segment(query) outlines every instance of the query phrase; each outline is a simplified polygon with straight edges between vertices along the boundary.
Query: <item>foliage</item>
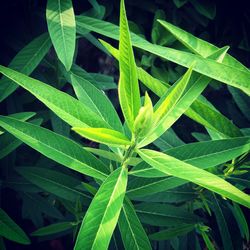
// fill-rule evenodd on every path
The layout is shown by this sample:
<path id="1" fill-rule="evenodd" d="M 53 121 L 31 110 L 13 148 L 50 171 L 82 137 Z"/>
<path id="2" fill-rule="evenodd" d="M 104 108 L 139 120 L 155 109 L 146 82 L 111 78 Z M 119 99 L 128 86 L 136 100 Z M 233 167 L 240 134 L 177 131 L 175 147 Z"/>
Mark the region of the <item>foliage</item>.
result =
<path id="1" fill-rule="evenodd" d="M 121 0 L 119 26 L 104 20 L 105 8 L 94 0 L 88 2 L 94 7 L 89 11 L 75 16 L 72 2 L 47 0 L 46 15 L 48 31 L 34 39 L 15 56 L 8 67 L 0 66 L 0 72 L 3 76 L 0 81 L 0 99 L 3 103 L 13 96 L 19 86 L 29 95 L 26 101 L 30 107 L 39 100 L 39 109 L 34 112 L 23 112 L 0 114 L 0 152 L 2 179 L 0 183 L 2 190 L 10 189 L 17 193 L 22 205 L 22 218 L 32 222 L 33 230 L 22 229 L 4 209 L 0 208 L 0 245 L 4 250 L 6 242 L 12 241 L 16 244 L 33 244 L 37 239 L 46 240 L 61 236 L 74 241 L 74 249 L 205 249 L 243 249 L 243 245 L 249 240 L 249 231 L 245 211 L 250 208 L 249 155 L 250 145 L 249 128 L 241 129 L 202 95 L 208 87 L 214 89 L 227 86 L 244 120 L 249 121 L 250 70 L 229 54 L 227 46 L 220 48 L 164 20 L 164 11 L 156 11 L 150 42 L 143 36 L 130 31 L 139 29 L 136 24 L 128 22 L 124 0 Z M 118 87 L 110 76 L 99 73 L 89 73 L 77 65 L 77 49 L 81 38 L 86 39 L 107 55 L 112 55 L 118 63 L 119 78 Z M 190 2 L 203 18 L 213 19 L 216 12 L 214 5 L 209 3 L 202 5 L 197 1 L 175 1 L 172 2 L 178 9 Z M 202 132 L 191 134 L 198 140 L 189 144 L 189 130 L 179 133 L 175 126 L 184 115 L 192 119 L 192 126 L 200 126 Z M 28 76 L 40 65 L 54 72 L 54 78 L 45 74 Z M 28 155 L 20 165 L 17 160 L 11 165 L 8 161 L 14 155 L 19 157 L 22 147 Z M 119 44 L 105 38 L 98 40 L 89 32 L 94 32 L 119 42 Z M 118 92 L 118 99 L 108 94 Z M 53 49 L 54 55 L 48 55 Z"/>

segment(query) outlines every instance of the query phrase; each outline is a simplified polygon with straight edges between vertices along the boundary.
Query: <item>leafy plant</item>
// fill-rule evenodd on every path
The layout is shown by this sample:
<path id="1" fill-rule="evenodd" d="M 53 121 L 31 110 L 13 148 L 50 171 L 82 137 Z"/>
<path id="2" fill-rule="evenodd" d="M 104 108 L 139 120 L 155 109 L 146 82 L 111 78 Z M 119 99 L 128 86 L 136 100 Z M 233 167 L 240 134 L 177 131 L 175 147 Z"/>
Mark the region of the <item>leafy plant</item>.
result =
<path id="1" fill-rule="evenodd" d="M 244 208 L 250 208 L 250 196 L 245 192 L 249 186 L 249 160 L 250 138 L 247 132 L 240 129 L 224 116 L 201 94 L 213 79 L 229 85 L 229 89 L 243 114 L 246 110 L 248 99 L 250 74 L 247 68 L 227 53 L 228 47 L 219 48 L 163 20 L 157 20 L 161 28 L 166 30 L 185 47 L 185 51 L 151 43 L 145 39 L 129 31 L 129 25 L 126 14 L 124 0 L 120 2 L 120 27 L 100 19 L 103 7 L 95 1 L 89 1 L 93 6 L 94 14 L 85 13 L 75 17 L 71 0 L 57 2 L 48 0 L 46 10 L 46 15 L 49 33 L 41 35 L 19 52 L 8 67 L 0 66 L 0 71 L 3 75 L 0 84 L 2 101 L 20 86 L 26 90 L 53 112 L 49 113 L 53 129 L 39 126 L 44 120 L 35 118 L 41 116 L 31 112 L 22 112 L 6 116 L 0 115 L 1 140 L 0 159 L 4 157 L 15 150 L 23 142 L 52 161 L 43 158 L 34 164 L 15 167 L 12 181 L 8 176 L 3 181 L 4 186 L 21 192 L 20 198 L 27 207 L 31 199 L 40 204 L 37 214 L 27 215 L 37 229 L 30 234 L 35 237 L 48 237 L 66 234 L 73 235 L 75 249 L 165 249 L 181 249 L 182 240 L 191 249 L 200 249 L 205 245 L 210 250 L 222 245 L 224 249 L 236 249 L 243 246 L 244 239 L 249 242 L 249 231 L 244 212 Z M 107 80 L 106 76 L 89 74 L 74 63 L 78 36 L 85 36 L 119 61 L 119 72 L 118 95 L 121 112 L 118 111 L 103 90 L 114 88 L 111 82 L 102 88 L 97 82 Z M 154 77 L 137 64 L 134 53 L 133 46 L 161 58 L 188 68 L 172 85 Z M 184 114 L 207 129 L 208 134 L 196 134 L 196 138 L 208 138 L 208 140 L 185 144 L 170 127 Z M 0 214 L 1 225 L 0 235 L 10 240 L 23 244 L 29 244 L 30 240 L 19 226 L 1 209 Z M 57 70 L 57 82 L 53 85 L 28 76 L 40 62 Z M 103 40 L 94 40 L 89 30 L 119 41 L 118 49 Z M 208 11 L 195 1 L 191 1 L 200 13 L 211 20 L 215 14 L 213 7 Z M 58 60 L 51 61 L 45 57 L 52 44 Z M 230 216 L 238 228 L 232 231 L 227 220 Z M 42 213 L 49 217 L 49 225 L 43 226 Z M 236 243 L 230 239 L 233 233 L 242 237 Z M 211 225 L 207 219 L 214 214 L 216 225 Z M 61 90 L 68 82 L 72 87 L 68 92 Z M 36 58 L 27 53 L 38 48 Z M 174 1 L 180 8 L 186 1 Z M 90 141 L 96 143 L 92 148 Z M 36 195 L 42 191 L 43 196 Z M 71 127 L 71 134 L 67 126 Z"/>

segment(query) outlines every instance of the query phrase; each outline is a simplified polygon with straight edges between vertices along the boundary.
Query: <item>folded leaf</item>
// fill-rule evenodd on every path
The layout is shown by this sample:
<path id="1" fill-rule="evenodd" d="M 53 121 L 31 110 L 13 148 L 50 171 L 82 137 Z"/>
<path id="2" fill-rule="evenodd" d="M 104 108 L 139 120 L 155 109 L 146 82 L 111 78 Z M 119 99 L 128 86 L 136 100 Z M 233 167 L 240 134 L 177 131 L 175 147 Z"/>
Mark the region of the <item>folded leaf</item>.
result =
<path id="1" fill-rule="evenodd" d="M 120 25 L 119 48 L 119 62 L 120 76 L 118 88 L 119 95 L 119 99 L 123 114 L 130 129 L 133 131 L 133 127 L 134 121 L 139 111 L 140 105 L 140 97 L 138 81 L 136 66 L 132 47 L 130 39 L 130 35 L 129 28 L 125 11 L 124 0 L 121 0 L 120 15 Z"/>
<path id="2" fill-rule="evenodd" d="M 52 0 L 48 0 L 47 2 L 46 15 L 47 23 L 50 36 L 54 47 L 59 59 L 64 65 L 67 70 L 70 70 L 73 60 L 74 53 L 75 49 L 76 31 L 76 26 L 74 12 L 71 0 L 60 0 L 56 1 Z"/>
<path id="3" fill-rule="evenodd" d="M 69 95 L 50 86 L 49 85 L 35 79 L 31 78 L 11 69 L 7 68 L 3 66 L 0 66 L 0 72 L 27 90 L 31 93 L 38 99 L 41 101 L 62 119 L 66 122 L 72 126 L 79 126 L 84 127 L 88 126 L 95 127 L 103 127 L 110 128 L 110 126 L 100 117 L 95 113 L 87 106 L 75 99 Z"/>
<path id="4" fill-rule="evenodd" d="M 193 62 L 197 62 L 196 63 L 193 70 L 199 73 L 207 76 L 240 89 L 249 95 L 250 93 L 249 81 L 250 79 L 250 72 L 239 68 L 220 63 L 218 63 L 213 60 L 209 59 L 196 55 L 190 53 L 156 45 L 151 43 L 135 34 L 131 34 L 131 38 L 132 44 L 136 47 L 149 52 L 162 58 L 176 63 L 185 67 L 190 68 Z M 117 40 L 119 39 L 119 34 L 118 27 L 111 23 L 104 21 L 85 16 L 79 16 L 76 18 L 77 22 L 77 32 L 81 34 L 81 29 L 87 29 Z"/>
<path id="5" fill-rule="evenodd" d="M 97 250 L 102 249 L 107 249 L 114 230 L 116 226 L 122 206 L 125 194 L 127 182 L 127 169 L 121 167 L 112 172 L 103 183 L 96 194 L 87 211 L 84 218 L 79 232 L 77 238 L 74 249 L 76 250 L 87 249 Z"/>
<path id="6" fill-rule="evenodd" d="M 82 136 L 90 140 L 109 145 L 117 146 L 130 145 L 131 143 L 127 137 L 123 134 L 117 131 L 109 129 L 101 128 L 83 128 L 73 127 L 72 130 L 73 130 Z"/>
<path id="7" fill-rule="evenodd" d="M 26 75 L 30 75 L 42 60 L 44 57 L 48 52 L 51 46 L 51 41 L 49 36 L 48 33 L 44 33 L 33 40 L 17 53 L 15 57 L 13 58 L 8 67 L 9 67 L 18 71 Z M 16 83 L 5 77 L 3 77 L 0 81 L 0 102 L 7 98 L 11 93 L 15 91 L 18 86 Z"/>
<path id="8" fill-rule="evenodd" d="M 14 241 L 21 244 L 30 244 L 30 240 L 29 239 L 23 230 L 12 220 L 4 210 L 0 208 L 0 236 L 2 236 L 12 241 Z"/>
<path id="9" fill-rule="evenodd" d="M 126 250 L 148 250 L 152 249 L 149 240 L 139 219 L 136 214 L 135 210 L 132 204 L 129 199 L 125 197 L 124 203 L 121 211 L 118 223 L 122 238 L 124 246 Z"/>
<path id="10" fill-rule="evenodd" d="M 149 150 L 143 149 L 145 150 L 138 150 L 138 153 L 142 158 L 145 161 L 153 167 L 167 175 L 172 175 L 182 179 L 188 180 L 219 194 L 236 202 L 249 208 L 250 208 L 250 196 L 246 194 L 226 181 L 215 175 L 186 163 L 179 160 L 175 158 L 160 152 Z"/>
<path id="11" fill-rule="evenodd" d="M 99 160 L 91 154 L 85 150 L 80 145 L 69 139 L 44 128 L 8 117 L 0 116 L 0 126 L 19 139 L 42 154 L 51 159 L 69 168 L 79 172 L 102 180 L 106 177 L 109 172 L 108 168 Z"/>

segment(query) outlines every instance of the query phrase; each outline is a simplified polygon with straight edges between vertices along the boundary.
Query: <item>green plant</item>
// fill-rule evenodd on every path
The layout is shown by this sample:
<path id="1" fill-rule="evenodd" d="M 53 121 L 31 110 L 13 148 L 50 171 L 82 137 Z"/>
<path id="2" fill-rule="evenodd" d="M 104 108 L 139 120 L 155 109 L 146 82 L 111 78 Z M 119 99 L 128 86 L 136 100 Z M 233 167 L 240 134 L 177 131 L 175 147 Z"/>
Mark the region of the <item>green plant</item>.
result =
<path id="1" fill-rule="evenodd" d="M 156 45 L 134 34 L 130 33 L 123 0 L 120 9 L 120 27 L 86 15 L 81 15 L 75 18 L 71 1 L 56 1 L 48 0 L 46 15 L 49 34 L 43 34 L 26 47 L 26 51 L 38 46 L 42 49 L 34 59 L 32 65 L 28 64 L 20 68 L 18 63 L 25 54 L 25 49 L 16 56 L 9 68 L 0 65 L 0 71 L 4 76 L 0 83 L 5 88 L 1 95 L 1 101 L 20 86 L 32 94 L 72 128 L 75 140 L 39 126 L 42 121 L 36 119 L 26 122 L 36 114 L 30 113 L 21 113 L 10 116 L 0 116 L 0 125 L 3 129 L 1 137 L 12 135 L 19 140 L 13 142 L 13 137 L 5 139 L 4 151 L 0 151 L 1 158 L 15 149 L 21 141 L 56 162 L 83 175 L 83 180 L 51 168 L 31 167 L 17 167 L 16 171 L 23 177 L 43 190 L 54 195 L 58 198 L 57 208 L 61 206 L 73 216 L 39 229 L 32 233 L 33 236 L 44 236 L 69 231 L 74 233 L 75 249 L 108 249 L 111 239 L 119 249 L 119 232 L 125 249 L 141 249 L 162 248 L 155 242 L 169 240 L 172 247 L 176 249 L 181 243 L 176 237 L 189 236 L 192 242 L 188 243 L 192 249 L 200 249 L 199 234 L 203 239 L 208 249 L 215 249 L 217 239 L 209 230 L 204 214 L 215 214 L 222 243 L 225 250 L 234 248 L 225 216 L 232 215 L 236 218 L 242 238 L 249 240 L 248 225 L 239 204 L 250 209 L 250 196 L 243 192 L 249 186 L 248 175 L 249 162 L 247 156 L 250 146 L 250 138 L 200 95 L 213 78 L 249 94 L 250 90 L 249 85 L 250 74 L 248 69 L 227 53 L 228 47 L 218 48 L 164 21 L 158 22 L 191 52 L 182 51 Z M 124 120 L 123 124 L 111 102 L 103 92 L 91 83 L 93 79 L 74 62 L 76 31 L 80 35 L 86 35 L 89 30 L 119 40 L 119 50 L 101 39 L 98 46 L 114 56 L 119 62 L 119 76 L 118 91 L 119 101 Z M 153 77 L 142 68 L 136 65 L 132 45 L 160 57 L 189 68 L 172 86 Z M 156 146 L 160 139 L 167 142 L 164 138 L 167 129 L 172 137 L 176 136 L 170 127 L 184 114 L 204 126 L 213 140 L 182 145 L 181 139 L 178 146 L 158 150 Z M 64 81 L 58 83 L 63 85 L 70 81 L 77 99 L 58 89 L 28 76 L 41 61 L 51 46 L 51 41 L 55 49 L 58 59 L 55 64 L 58 78 L 62 77 Z M 1 212 L 1 220 L 13 235 L 0 232 L 1 235 L 19 243 L 28 244 L 29 240 L 25 234 L 5 213 Z M 76 133 L 89 140 L 99 143 L 99 147 L 82 147 Z M 156 101 L 151 101 L 150 94 L 139 90 L 139 79 L 152 92 L 161 98 Z M 50 216 L 60 217 L 55 211 Z M 171 196 L 171 192 L 179 194 Z M 174 204 L 169 204 L 172 198 Z"/>

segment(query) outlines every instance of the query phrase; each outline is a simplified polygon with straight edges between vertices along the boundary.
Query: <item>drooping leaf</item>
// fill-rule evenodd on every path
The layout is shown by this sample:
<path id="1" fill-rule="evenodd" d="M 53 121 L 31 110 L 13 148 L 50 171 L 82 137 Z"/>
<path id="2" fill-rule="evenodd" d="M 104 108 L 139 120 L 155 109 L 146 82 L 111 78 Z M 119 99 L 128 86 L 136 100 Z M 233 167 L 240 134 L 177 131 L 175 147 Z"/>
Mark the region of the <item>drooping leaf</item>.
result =
<path id="1" fill-rule="evenodd" d="M 9 67 L 18 71 L 26 75 L 30 75 L 33 71 L 38 65 L 47 53 L 49 50 L 51 46 L 51 41 L 49 36 L 48 33 L 44 33 L 33 40 L 17 53 L 15 57 L 13 58 L 8 67 Z M 3 77 L 0 81 L 0 102 L 7 98 L 11 93 L 15 91 L 18 86 L 18 85 L 9 79 L 5 77 Z"/>
<path id="2" fill-rule="evenodd" d="M 21 244 L 30 244 L 30 240 L 23 230 L 12 220 L 4 210 L 0 208 L 0 235 L 12 241 L 14 241 Z"/>
<path id="3" fill-rule="evenodd" d="M 133 205 L 128 198 L 125 198 L 123 206 L 121 210 L 121 211 L 118 223 L 122 238 L 124 246 L 126 250 L 148 250 L 152 249 L 150 243 L 142 225 L 137 215 L 133 206 Z"/>
<path id="4" fill-rule="evenodd" d="M 70 70 L 73 60 L 74 53 L 75 49 L 76 31 L 76 26 L 74 12 L 71 0 L 60 0 L 56 1 L 52 0 L 48 0 L 46 10 L 46 16 L 49 33 L 54 47 L 58 57 L 64 65 L 67 70 Z"/>
<path id="5" fill-rule="evenodd" d="M 96 194 L 86 213 L 79 231 L 74 249 L 76 250 L 85 249 L 107 249 L 112 235 L 118 220 L 123 201 L 125 194 L 127 182 L 127 169 L 121 167 L 111 173 L 103 183 Z"/>
<path id="6" fill-rule="evenodd" d="M 88 107 L 79 101 L 75 99 L 69 95 L 35 79 L 31 78 L 11 69 L 1 66 L 0 67 L 0 72 L 33 94 L 36 98 L 40 100 L 62 119 L 66 122 L 72 126 L 79 126 L 84 127 L 88 126 L 95 127 L 100 127 L 111 128 L 108 124 Z"/>
<path id="7" fill-rule="evenodd" d="M 88 195 L 76 189 L 81 183 L 80 181 L 72 177 L 54 170 L 42 168 L 34 167 L 19 167 L 15 169 L 21 175 L 35 185 L 36 185 L 46 191 L 56 195 L 64 199 L 71 201 L 77 201 L 79 198 L 83 203 L 87 204 L 90 202 L 91 196 Z"/>
<path id="8" fill-rule="evenodd" d="M 140 97 L 138 81 L 136 66 L 132 47 L 130 39 L 130 34 L 125 9 L 124 0 L 121 0 L 120 15 L 120 24 L 119 47 L 119 62 L 120 76 L 118 88 L 119 95 L 119 99 L 122 110 L 128 126 L 133 132 L 133 124 L 136 117 L 139 111 L 140 105 Z"/>
<path id="9" fill-rule="evenodd" d="M 186 52 L 153 44 L 135 34 L 131 34 L 131 38 L 132 44 L 136 47 L 149 52 L 160 57 L 164 59 L 169 60 L 178 64 L 185 67 L 190 68 L 194 61 L 195 63 L 193 70 L 199 73 L 207 76 L 240 89 L 246 93 L 250 94 L 249 86 L 250 72 L 237 67 L 236 67 L 222 63 L 217 63 L 216 61 Z M 80 33 L 82 28 L 93 31 L 111 38 L 118 40 L 119 38 L 119 31 L 117 26 L 111 23 L 104 21 L 85 16 L 79 16 L 76 18 L 77 22 L 77 32 Z"/>
<path id="10" fill-rule="evenodd" d="M 231 250 L 234 249 L 233 246 L 233 244 L 231 240 L 231 237 L 226 219 L 223 213 L 223 210 L 216 196 L 213 193 L 212 198 L 212 202 L 211 206 L 215 214 L 215 216 L 220 233 L 220 234 L 222 241 L 224 250 L 225 249 Z"/>
<path id="11" fill-rule="evenodd" d="M 28 145 L 44 155 L 49 158 L 69 168 L 84 174 L 103 180 L 107 175 L 109 171 L 104 164 L 87 151 L 83 149 L 80 145 L 69 139 L 55 133 L 47 129 L 11 118 L 2 116 L 0 116 L 0 126 L 7 130 L 10 133 Z"/>
<path id="12" fill-rule="evenodd" d="M 177 177 L 183 179 L 193 182 L 210 190 L 232 200 L 238 203 L 247 207 L 250 207 L 250 196 L 246 194 L 226 181 L 219 177 L 211 173 L 193 166 L 166 154 L 152 150 L 142 149 L 144 150 L 137 150 L 142 159 L 155 168 L 160 171 L 168 175 L 172 175 Z"/>
<path id="13" fill-rule="evenodd" d="M 71 222 L 58 222 L 60 223 L 51 224 L 51 225 L 40 228 L 30 234 L 33 236 L 45 236 L 54 234 L 65 231 L 71 229 L 73 229 L 75 227 L 73 223 Z"/>
<path id="14" fill-rule="evenodd" d="M 88 139 L 101 143 L 113 146 L 119 146 L 130 145 L 131 143 L 127 137 L 123 134 L 117 131 L 109 129 L 101 128 L 85 128 L 73 127 L 72 130 L 73 130 L 82 136 Z"/>

